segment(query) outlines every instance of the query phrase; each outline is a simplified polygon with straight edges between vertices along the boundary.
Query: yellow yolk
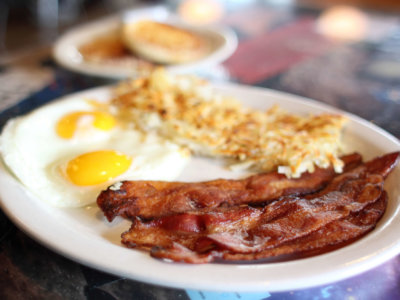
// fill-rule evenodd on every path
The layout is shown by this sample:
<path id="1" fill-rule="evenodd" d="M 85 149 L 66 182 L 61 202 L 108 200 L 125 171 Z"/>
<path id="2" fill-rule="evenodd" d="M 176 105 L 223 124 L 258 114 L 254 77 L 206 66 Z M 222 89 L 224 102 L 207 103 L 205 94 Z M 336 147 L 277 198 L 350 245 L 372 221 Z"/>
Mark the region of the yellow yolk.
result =
<path id="1" fill-rule="evenodd" d="M 92 117 L 93 121 L 92 120 L 92 125 L 97 129 L 106 131 L 112 129 L 115 125 L 115 120 L 113 116 L 108 113 L 104 112 L 96 111 L 90 112 L 75 112 L 68 114 L 64 116 L 57 122 L 56 129 L 57 134 L 61 137 L 67 139 L 72 138 L 74 134 L 78 127 L 78 124 L 81 119 L 85 117 Z"/>
<path id="2" fill-rule="evenodd" d="M 66 174 L 70 181 L 77 185 L 82 186 L 94 185 L 106 182 L 122 174 L 128 170 L 133 159 L 129 156 L 119 152 L 111 150 L 101 150 L 83 154 L 68 162 L 66 170 Z"/>

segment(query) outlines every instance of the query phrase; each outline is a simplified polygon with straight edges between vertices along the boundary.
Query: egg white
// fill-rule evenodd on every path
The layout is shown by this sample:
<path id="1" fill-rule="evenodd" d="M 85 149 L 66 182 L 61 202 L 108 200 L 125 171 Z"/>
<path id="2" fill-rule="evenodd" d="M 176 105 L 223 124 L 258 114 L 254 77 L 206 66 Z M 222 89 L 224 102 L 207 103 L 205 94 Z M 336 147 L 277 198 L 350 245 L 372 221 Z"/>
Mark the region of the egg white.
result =
<path id="1" fill-rule="evenodd" d="M 71 139 L 63 139 L 56 134 L 55 127 L 58 120 L 63 116 L 71 112 L 80 111 L 91 111 L 95 109 L 90 102 L 80 98 L 72 98 L 58 101 L 40 108 L 27 115 L 10 120 L 4 127 L 0 140 L 1 151 L 5 164 L 30 191 L 40 199 L 58 207 L 78 207 L 87 205 L 95 202 L 99 192 L 115 182 L 122 180 L 173 180 L 180 174 L 190 159 L 189 153 L 175 144 L 165 140 L 155 135 L 144 135 L 138 131 L 118 126 L 109 131 L 103 131 L 89 126 L 80 131 Z M 77 186 L 70 182 L 61 171 L 70 160 L 82 154 L 98 150 L 115 150 L 131 156 L 133 160 L 129 169 L 125 172 L 111 181 L 92 186 Z"/>

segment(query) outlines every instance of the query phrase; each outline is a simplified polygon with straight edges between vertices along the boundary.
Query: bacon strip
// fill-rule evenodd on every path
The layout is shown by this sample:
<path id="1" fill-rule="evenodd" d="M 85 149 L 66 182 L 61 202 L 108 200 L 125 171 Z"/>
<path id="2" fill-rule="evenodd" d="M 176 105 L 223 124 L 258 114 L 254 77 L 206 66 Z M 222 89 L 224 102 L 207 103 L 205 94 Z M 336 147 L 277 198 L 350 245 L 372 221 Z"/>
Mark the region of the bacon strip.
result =
<path id="1" fill-rule="evenodd" d="M 313 173 L 305 173 L 298 179 L 289 179 L 284 175 L 274 172 L 263 174 L 259 174 L 240 180 L 217 180 L 195 183 L 148 181 L 125 181 L 117 190 L 110 188 L 100 193 L 97 203 L 109 221 L 113 220 L 117 215 L 132 219 L 137 216 L 144 218 L 152 218 L 201 209 L 209 209 L 224 206 L 234 206 L 242 204 L 266 202 L 288 195 L 303 195 L 317 191 L 324 187 L 336 174 L 332 167 L 327 168 L 316 168 Z M 344 170 L 350 170 L 361 163 L 361 155 L 354 153 L 341 158 L 345 165 Z"/>
<path id="2" fill-rule="evenodd" d="M 336 177 L 321 192 L 303 197 L 286 196 L 263 207 L 238 206 L 231 208 L 219 208 L 213 211 L 185 213 L 163 217 L 149 221 L 135 219 L 130 230 L 122 234 L 122 241 L 126 246 L 151 250 L 151 254 L 155 257 L 193 263 L 201 263 L 222 260 L 247 260 L 271 258 L 293 257 L 322 252 L 331 247 L 341 245 L 360 237 L 373 228 L 385 209 L 386 198 L 383 188 L 384 180 L 399 160 L 399 153 L 393 153 L 375 159 Z"/>
<path id="3" fill-rule="evenodd" d="M 226 261 L 245 262 L 249 261 L 266 262 L 274 262 L 292 260 L 322 254 L 339 248 L 349 244 L 359 239 L 375 228 L 385 211 L 387 204 L 387 195 L 385 191 L 380 198 L 360 212 L 352 214 L 345 218 L 334 221 L 322 227 L 319 230 L 301 238 L 285 243 L 279 246 L 258 252 L 248 253 L 237 253 L 229 251 L 194 252 L 178 243 L 174 242 L 170 248 L 152 247 L 151 254 L 153 257 L 178 261 L 182 261 L 192 263 L 205 263 L 213 261 Z"/>

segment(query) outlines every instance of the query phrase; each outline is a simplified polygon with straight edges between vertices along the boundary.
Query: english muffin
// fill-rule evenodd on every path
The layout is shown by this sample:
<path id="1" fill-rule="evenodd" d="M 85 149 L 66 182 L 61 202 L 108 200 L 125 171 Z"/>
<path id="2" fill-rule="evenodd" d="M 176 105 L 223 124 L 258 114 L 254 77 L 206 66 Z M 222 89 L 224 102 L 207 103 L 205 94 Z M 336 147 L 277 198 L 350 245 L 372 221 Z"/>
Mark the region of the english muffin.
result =
<path id="1" fill-rule="evenodd" d="M 137 55 L 154 62 L 164 64 L 178 64 L 190 62 L 200 59 L 208 53 L 210 46 L 206 38 L 191 30 L 169 24 L 146 20 L 125 24 L 122 28 L 122 38 L 126 46 Z"/>

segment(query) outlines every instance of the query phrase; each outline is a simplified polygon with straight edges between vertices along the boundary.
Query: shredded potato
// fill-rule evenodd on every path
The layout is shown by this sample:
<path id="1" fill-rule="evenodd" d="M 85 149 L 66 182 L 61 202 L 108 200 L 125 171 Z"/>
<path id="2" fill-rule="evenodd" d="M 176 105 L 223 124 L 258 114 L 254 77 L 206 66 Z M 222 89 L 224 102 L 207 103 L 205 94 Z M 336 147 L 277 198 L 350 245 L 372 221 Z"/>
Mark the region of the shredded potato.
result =
<path id="1" fill-rule="evenodd" d="M 207 82 L 197 77 L 185 75 L 171 75 L 163 69 L 158 69 L 148 76 L 122 83 L 116 87 L 113 103 L 117 108 L 121 117 L 131 121 L 135 126 L 145 131 L 155 131 L 159 134 L 187 147 L 196 154 L 227 158 L 232 168 L 254 169 L 258 171 L 268 171 L 277 170 L 289 177 L 298 177 L 305 171 L 313 172 L 315 166 L 326 167 L 332 164 L 337 172 L 341 172 L 343 164 L 339 157 L 341 153 L 341 131 L 347 119 L 341 115 L 327 114 L 303 116 L 289 113 L 275 105 L 265 112 L 245 107 L 235 99 L 216 94 Z"/>

